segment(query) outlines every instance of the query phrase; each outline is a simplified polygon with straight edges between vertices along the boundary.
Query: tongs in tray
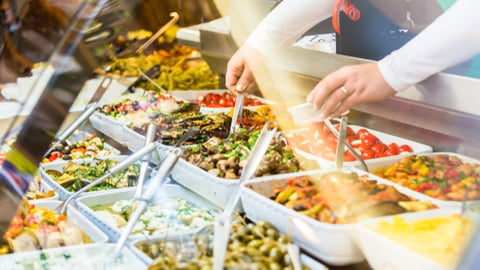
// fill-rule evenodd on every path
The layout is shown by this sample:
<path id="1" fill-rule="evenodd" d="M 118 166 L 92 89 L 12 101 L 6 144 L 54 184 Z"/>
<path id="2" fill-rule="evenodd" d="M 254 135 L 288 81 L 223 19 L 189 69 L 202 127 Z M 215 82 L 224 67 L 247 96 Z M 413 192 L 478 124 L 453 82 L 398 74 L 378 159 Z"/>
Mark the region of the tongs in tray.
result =
<path id="1" fill-rule="evenodd" d="M 164 184 L 166 179 L 177 162 L 180 156 L 182 151 L 181 147 L 185 141 L 195 133 L 198 132 L 198 129 L 191 129 L 183 134 L 175 146 L 175 147 L 168 150 L 168 154 L 162 162 L 156 174 L 152 177 L 145 193 L 142 193 L 140 197 L 135 196 L 133 200 L 139 201 L 139 204 L 131 215 L 127 224 L 123 230 L 121 235 L 117 243 L 112 257 L 114 261 L 117 259 L 127 241 L 129 236 L 138 220 L 150 201 L 153 199 L 159 188 Z"/>
<path id="2" fill-rule="evenodd" d="M 267 121 L 264 126 L 261 133 L 258 138 L 255 145 L 250 154 L 246 164 L 242 171 L 239 181 L 229 199 L 223 212 L 216 217 L 214 227 L 214 257 L 213 270 L 223 270 L 224 262 L 230 232 L 231 228 L 232 218 L 235 209 L 240 198 L 240 188 L 243 183 L 251 178 L 254 174 L 270 144 L 271 140 L 276 134 L 279 125 L 273 121 Z"/>
<path id="3" fill-rule="evenodd" d="M 235 131 L 238 120 L 240 120 L 240 124 L 239 125 L 240 127 L 243 119 L 244 96 L 244 94 L 243 93 L 239 93 L 236 97 L 236 101 L 232 117 L 231 125 L 230 126 L 229 135 L 233 134 Z"/>

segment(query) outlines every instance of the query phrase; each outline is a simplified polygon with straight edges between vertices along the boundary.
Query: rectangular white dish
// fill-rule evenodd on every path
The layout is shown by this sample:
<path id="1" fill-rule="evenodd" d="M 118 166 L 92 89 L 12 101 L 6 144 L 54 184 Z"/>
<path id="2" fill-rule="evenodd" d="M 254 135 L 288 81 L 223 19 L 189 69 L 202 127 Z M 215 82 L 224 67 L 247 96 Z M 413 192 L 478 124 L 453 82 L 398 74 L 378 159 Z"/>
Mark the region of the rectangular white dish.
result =
<path id="1" fill-rule="evenodd" d="M 286 180 L 298 176 L 317 174 L 322 174 L 328 171 L 323 170 L 298 173 L 289 175 L 281 175 L 258 178 L 241 186 L 241 201 L 247 217 L 256 222 L 263 220 L 269 221 L 280 231 L 284 233 L 289 232 L 293 242 L 306 250 L 311 254 L 332 265 L 345 265 L 358 263 L 364 260 L 364 256 L 356 244 L 352 236 L 355 224 L 333 224 L 321 222 L 290 209 L 270 199 L 274 194 L 272 188 L 275 185 L 284 184 Z M 387 181 L 378 181 L 379 184 L 383 184 Z M 423 198 L 415 198 L 423 201 Z"/>
<path id="2" fill-rule="evenodd" d="M 145 264 L 149 265 L 154 261 L 149 256 L 138 248 L 137 245 L 143 243 L 157 243 L 160 241 L 170 241 L 170 240 L 182 242 L 189 241 L 193 235 L 190 234 L 186 234 L 182 236 L 174 238 L 170 237 L 164 238 L 166 237 L 160 237 L 162 238 L 157 237 L 151 238 L 147 240 L 135 240 L 130 244 L 130 248 Z M 310 257 L 304 254 L 300 254 L 300 261 L 306 266 L 313 270 L 325 270 L 329 269 L 324 266 L 324 265 Z"/>
<path id="3" fill-rule="evenodd" d="M 116 120 L 100 112 L 96 111 L 89 118 L 91 124 L 95 129 L 123 145 L 126 145 L 126 138 L 123 137 L 124 131 L 126 127 L 124 123 Z"/>
<path id="4" fill-rule="evenodd" d="M 170 91 L 171 95 L 178 99 L 184 100 L 188 102 L 196 103 L 199 96 L 208 94 L 209 93 L 221 94 L 226 93 L 231 93 L 229 90 L 226 89 L 222 90 L 196 90 L 174 91 Z M 226 113 L 231 112 L 229 111 L 235 107 L 201 107 L 200 110 L 203 114 L 218 113 L 222 112 Z M 252 95 L 248 95 L 248 97 L 254 98 L 260 101 L 265 104 L 270 104 L 274 103 L 274 102 Z M 252 110 L 255 110 L 262 106 L 245 106 L 244 108 Z"/>
<path id="5" fill-rule="evenodd" d="M 372 174 L 372 178 L 373 177 L 389 182 L 389 184 L 394 186 L 403 193 L 404 193 L 410 196 L 418 196 L 418 195 L 426 197 L 435 204 L 441 207 L 451 207 L 460 208 L 462 205 L 462 201 L 451 201 L 436 199 L 429 196 L 388 180 L 377 176 Z M 403 156 L 395 156 L 374 160 L 369 163 L 369 171 L 373 172 L 378 169 L 392 166 L 394 164 L 406 156 L 410 155 L 405 155 Z M 427 156 L 431 157 L 436 155 L 443 154 L 451 155 L 456 157 L 467 163 L 475 163 L 480 164 L 480 161 L 460 154 L 448 152 L 434 152 L 430 153 L 409 154 L 412 155 L 423 156 Z M 480 200 L 474 200 L 470 201 L 467 201 L 467 205 L 476 202 L 480 201 Z M 361 166 L 355 166 L 359 171 L 361 171 Z"/>
<path id="6" fill-rule="evenodd" d="M 77 205 L 79 210 L 106 233 L 111 241 L 117 241 L 121 234 L 121 230 L 104 220 L 91 209 L 91 206 L 111 204 L 119 200 L 128 200 L 133 198 L 135 192 L 135 188 L 124 188 L 126 189 L 106 191 L 100 194 L 89 194 L 77 199 Z M 167 184 L 163 187 L 163 191 L 158 191 L 162 196 L 157 195 L 153 202 L 158 201 L 164 198 L 182 198 L 196 206 L 215 210 L 216 207 L 197 195 L 178 185 Z M 169 232 L 168 235 L 173 237 L 182 235 L 186 233 L 191 233 L 198 230 L 189 230 L 191 231 L 173 232 Z M 139 234 L 134 236 L 130 236 L 129 239 L 144 239 L 147 237 Z"/>
<path id="7" fill-rule="evenodd" d="M 383 236 L 367 228 L 367 226 L 377 224 L 381 221 L 392 221 L 393 216 L 372 219 L 358 223 L 355 229 L 357 242 L 365 255 L 370 266 L 374 269 L 389 269 L 396 270 L 411 269 L 434 270 L 445 270 L 449 268 L 406 248 Z M 452 215 L 459 214 L 458 210 L 450 208 L 439 209 L 431 210 L 420 213 L 413 213 L 403 214 L 402 217 L 408 222 Z"/>
<path id="8" fill-rule="evenodd" d="M 15 270 L 23 270 L 28 269 L 37 270 L 42 270 L 46 269 L 53 270 L 62 270 L 66 269 L 75 270 L 98 270 L 111 269 L 107 263 L 109 259 L 112 255 L 116 244 L 99 243 L 89 245 L 77 246 L 73 246 L 37 251 L 14 254 L 4 255 L 0 256 L 0 265 L 2 265 L 2 269 Z M 146 265 L 127 248 L 123 248 L 120 262 L 115 265 L 112 269 L 119 270 L 146 269 Z"/>
<path id="9" fill-rule="evenodd" d="M 39 172 L 43 181 L 53 188 L 57 193 L 60 199 L 66 199 L 74 193 L 69 191 L 50 177 L 47 173 L 48 170 L 54 170 L 62 172 L 64 167 L 69 161 L 61 161 L 49 164 L 42 164 L 39 169 Z M 75 163 L 80 164 L 95 164 L 95 159 L 80 159 L 72 161 Z M 106 157 L 101 157 L 97 159 L 103 160 L 101 159 L 107 159 L 121 161 L 127 158 L 127 156 L 110 156 Z M 81 196 L 93 192 L 97 193 L 102 191 L 92 191 L 79 195 Z"/>
<path id="10" fill-rule="evenodd" d="M 400 146 L 401 145 L 406 144 L 412 147 L 413 153 L 417 154 L 424 153 L 428 153 L 433 151 L 431 146 L 420 143 L 410 140 L 378 131 L 372 129 L 359 126 L 355 125 L 347 125 L 351 128 L 356 132 L 361 129 L 365 129 L 382 141 L 385 144 L 396 143 Z M 295 150 L 305 156 L 318 161 L 320 165 L 335 166 L 335 161 L 333 160 L 331 161 L 310 153 L 303 151 L 299 149 L 295 148 Z M 358 161 L 351 161 L 349 162 L 344 162 L 344 167 L 351 167 L 359 165 L 361 163 Z M 383 157 L 381 158 L 376 158 L 365 160 L 367 166 L 373 162 L 377 160 L 384 160 L 390 157 Z M 301 132 L 301 130 L 297 131 L 293 130 L 286 133 L 288 134 L 297 132 Z M 401 154 L 394 157 L 399 157 L 404 156 L 409 154 Z"/>

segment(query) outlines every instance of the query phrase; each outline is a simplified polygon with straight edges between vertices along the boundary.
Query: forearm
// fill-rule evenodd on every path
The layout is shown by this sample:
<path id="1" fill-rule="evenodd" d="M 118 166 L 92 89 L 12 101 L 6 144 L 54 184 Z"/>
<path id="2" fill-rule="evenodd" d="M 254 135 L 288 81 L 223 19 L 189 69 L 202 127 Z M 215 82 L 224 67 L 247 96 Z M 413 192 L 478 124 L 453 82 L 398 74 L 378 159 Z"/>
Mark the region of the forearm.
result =
<path id="1" fill-rule="evenodd" d="M 476 0 L 459 0 L 454 5 L 438 18 L 429 26 L 401 48 L 391 53 L 379 62 L 380 71 L 385 79 L 391 87 L 398 91 L 403 90 L 421 81 L 434 74 L 467 60 L 480 52 L 480 31 L 477 29 L 480 24 L 480 16 L 477 14 L 480 9 L 480 1 Z"/>
<path id="2" fill-rule="evenodd" d="M 283 2 L 268 14 L 246 41 L 246 43 L 254 47 L 264 55 L 270 55 L 289 46 L 308 30 L 315 25 L 331 16 L 335 0 L 283 0 Z"/>

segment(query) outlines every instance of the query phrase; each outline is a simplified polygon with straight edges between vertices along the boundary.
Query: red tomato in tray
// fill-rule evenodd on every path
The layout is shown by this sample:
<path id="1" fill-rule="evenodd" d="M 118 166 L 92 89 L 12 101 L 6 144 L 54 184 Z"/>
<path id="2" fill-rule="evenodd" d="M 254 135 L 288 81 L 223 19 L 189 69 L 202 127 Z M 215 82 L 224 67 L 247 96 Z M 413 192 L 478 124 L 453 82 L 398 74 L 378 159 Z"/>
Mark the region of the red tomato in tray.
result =
<path id="1" fill-rule="evenodd" d="M 296 147 L 300 150 L 323 158 L 329 160 L 333 161 L 335 157 L 337 142 L 337 138 L 328 128 L 325 124 L 320 122 L 312 125 L 307 129 L 300 132 L 292 136 L 292 134 L 287 137 L 288 142 L 291 146 Z M 355 132 L 349 127 L 347 130 L 347 134 L 346 141 L 361 155 L 363 159 L 369 160 L 367 159 L 386 157 L 414 151 L 409 145 L 404 145 L 398 146 L 398 144 L 394 142 L 389 144 L 388 146 L 378 138 L 367 130 L 362 128 Z M 350 151 L 345 151 L 344 161 L 347 162 L 355 161 L 356 159 Z M 334 128 L 339 129 L 338 124 Z"/>
<path id="2" fill-rule="evenodd" d="M 221 94 L 217 93 L 208 93 L 204 95 L 197 96 L 197 101 L 201 106 L 210 107 L 234 107 L 236 100 L 236 96 L 231 94 L 227 92 Z M 245 97 L 244 102 L 244 106 L 255 106 L 266 105 L 257 98 Z"/>

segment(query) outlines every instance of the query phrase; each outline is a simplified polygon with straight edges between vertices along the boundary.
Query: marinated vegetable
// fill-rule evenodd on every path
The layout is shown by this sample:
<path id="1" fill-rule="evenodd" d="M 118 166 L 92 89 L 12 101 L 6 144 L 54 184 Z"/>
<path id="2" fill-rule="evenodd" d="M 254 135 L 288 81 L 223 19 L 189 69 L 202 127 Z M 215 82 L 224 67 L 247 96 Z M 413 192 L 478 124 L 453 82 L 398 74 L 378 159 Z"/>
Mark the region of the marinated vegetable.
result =
<path id="1" fill-rule="evenodd" d="M 74 192 L 85 186 L 107 172 L 111 168 L 116 165 L 119 161 L 108 159 L 95 159 L 95 164 L 91 165 L 88 163 L 76 163 L 71 161 L 64 165 L 62 172 L 51 170 L 47 171 L 47 173 L 51 178 L 70 192 Z M 89 189 L 88 191 L 106 190 L 110 189 L 126 187 L 137 179 L 139 171 L 138 165 L 130 165 L 129 167 L 110 177 L 98 185 Z"/>
<path id="2" fill-rule="evenodd" d="M 302 151 L 333 161 L 335 158 L 337 143 L 337 138 L 328 128 L 323 122 L 319 123 L 315 123 L 302 131 L 292 132 L 287 135 L 287 139 L 288 143 Z M 365 129 L 359 129 L 356 133 L 352 128 L 347 127 L 346 141 L 366 160 L 374 158 L 379 158 L 414 152 L 409 145 L 399 145 L 395 142 L 388 144 L 383 143 L 380 139 Z M 344 157 L 345 163 L 357 160 L 350 151 L 346 150 Z M 337 124 L 337 131 L 339 127 Z"/>
<path id="3" fill-rule="evenodd" d="M 114 152 L 105 148 L 105 144 L 104 139 L 96 136 L 96 133 L 86 137 L 85 140 L 73 143 L 69 143 L 68 141 L 62 142 L 55 147 L 42 161 L 42 163 L 48 163 L 59 160 L 67 160 L 87 158 L 106 156 L 112 155 L 116 154 Z"/>
<path id="4" fill-rule="evenodd" d="M 212 212 L 205 208 L 197 207 L 188 202 L 184 199 L 180 198 L 174 199 L 164 199 L 153 204 L 147 207 L 137 222 L 132 232 L 132 235 L 155 235 L 159 234 L 164 235 L 173 232 L 187 231 L 201 228 L 212 223 L 214 219 Z M 137 202 L 129 200 L 120 200 L 110 205 L 102 205 L 92 207 L 96 214 L 113 227 L 122 230 L 129 220 L 131 215 L 137 204 Z"/>
<path id="5" fill-rule="evenodd" d="M 57 215 L 54 210 L 47 209 L 42 207 L 38 209 L 35 205 L 31 205 L 25 200 L 20 207 L 17 215 L 13 219 L 8 230 L 3 237 L 8 243 L 8 246 L 3 246 L 0 250 L 0 254 L 19 252 L 23 252 L 42 249 L 84 244 L 92 242 L 88 236 L 79 228 L 74 224 L 67 220 L 66 215 Z"/>
<path id="6" fill-rule="evenodd" d="M 376 183 L 376 181 L 368 179 L 368 176 L 359 176 L 355 173 L 335 172 L 330 172 L 313 178 L 309 176 L 305 176 L 288 179 L 284 185 L 275 186 L 273 190 L 275 195 L 271 199 L 293 210 L 323 222 L 330 223 L 352 223 L 360 221 L 366 218 L 396 214 L 411 211 L 419 211 L 434 208 L 436 207 L 429 202 L 421 202 L 411 198 L 397 191 L 394 187 Z"/>
<path id="7" fill-rule="evenodd" d="M 168 94 L 160 94 L 149 90 L 145 95 L 132 97 L 127 97 L 120 102 L 115 103 L 102 106 L 100 109 L 101 112 L 113 118 L 135 126 L 139 126 L 150 123 L 155 118 L 162 114 L 167 114 L 175 110 L 178 110 L 184 104 L 183 101 L 177 101 L 175 98 Z"/>
<path id="8" fill-rule="evenodd" d="M 403 217 L 397 216 L 393 218 L 392 222 L 384 221 L 368 227 L 372 230 L 401 245 L 421 255 L 431 259 L 442 265 L 449 267 L 454 267 L 461 257 L 475 229 L 475 223 L 469 219 L 463 219 L 456 215 L 440 217 L 410 222 L 406 221 Z"/>
<path id="9" fill-rule="evenodd" d="M 184 159 L 215 176 L 230 179 L 238 179 L 249 155 L 251 150 L 255 144 L 260 131 L 251 131 L 243 129 L 231 135 L 226 139 L 222 139 L 218 137 L 212 137 L 202 144 L 193 146 L 185 150 L 182 155 Z M 274 138 L 271 143 L 254 176 L 264 176 L 268 175 L 295 172 L 300 169 L 298 160 L 295 157 L 291 148 L 285 145 L 284 141 L 280 138 Z"/>
<path id="10" fill-rule="evenodd" d="M 377 169 L 374 173 L 381 177 L 429 196 L 437 199 L 451 201 L 462 201 L 467 191 L 467 200 L 480 200 L 480 164 L 472 163 L 467 163 L 455 156 L 446 154 L 439 154 L 432 156 L 424 156 L 414 155 L 405 157 L 389 167 Z"/>
<path id="11" fill-rule="evenodd" d="M 293 266 L 287 251 L 287 246 L 290 242 L 289 236 L 281 235 L 272 224 L 264 221 L 254 224 L 240 220 L 232 225 L 232 230 L 229 241 L 225 258 L 225 269 L 249 269 L 274 270 L 278 269 L 289 270 L 293 270 Z M 140 243 L 137 247 L 153 259 L 153 263 L 149 266 L 148 270 L 171 269 L 213 269 L 213 234 L 199 235 L 193 237 L 193 241 L 184 241 L 177 243 L 170 241 L 157 243 L 148 241 Z M 304 265 L 301 269 L 308 269 Z"/>

